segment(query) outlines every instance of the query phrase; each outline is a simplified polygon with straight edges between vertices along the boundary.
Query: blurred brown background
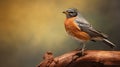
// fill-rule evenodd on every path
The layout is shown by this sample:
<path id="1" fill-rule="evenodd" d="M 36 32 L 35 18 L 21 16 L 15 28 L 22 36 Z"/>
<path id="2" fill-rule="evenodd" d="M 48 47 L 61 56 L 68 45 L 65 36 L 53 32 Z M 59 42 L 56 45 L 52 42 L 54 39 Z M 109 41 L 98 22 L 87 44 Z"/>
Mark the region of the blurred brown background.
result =
<path id="1" fill-rule="evenodd" d="M 63 24 L 65 19 L 65 15 L 61 12 L 65 10 L 65 9 L 73 7 L 79 9 L 79 10 L 84 17 L 97 29 L 109 35 L 110 40 L 116 44 L 118 46 L 114 49 L 116 50 L 120 50 L 120 4 L 120 0 L 0 0 L 0 67 L 35 67 L 42 59 L 42 55 L 47 51 L 51 51 L 57 56 L 80 47 L 79 43 L 68 36 L 67 35 L 65 31 L 64 26 Z M 87 45 L 87 49 L 109 50 L 110 50 L 109 46 L 107 46 L 100 42 L 95 43 L 90 41 Z"/>

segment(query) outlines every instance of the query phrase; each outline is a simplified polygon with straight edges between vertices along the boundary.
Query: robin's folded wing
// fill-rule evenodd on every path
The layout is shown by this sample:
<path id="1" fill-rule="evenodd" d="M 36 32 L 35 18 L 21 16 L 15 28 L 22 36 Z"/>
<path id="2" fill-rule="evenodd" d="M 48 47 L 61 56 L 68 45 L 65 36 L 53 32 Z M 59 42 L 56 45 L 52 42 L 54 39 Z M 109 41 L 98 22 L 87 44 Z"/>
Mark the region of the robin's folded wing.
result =
<path id="1" fill-rule="evenodd" d="M 108 36 L 104 34 L 99 31 L 95 30 L 84 18 L 84 20 L 79 18 L 80 19 L 76 19 L 75 21 L 80 29 L 85 32 L 87 33 L 92 37 L 99 37 L 108 38 Z"/>

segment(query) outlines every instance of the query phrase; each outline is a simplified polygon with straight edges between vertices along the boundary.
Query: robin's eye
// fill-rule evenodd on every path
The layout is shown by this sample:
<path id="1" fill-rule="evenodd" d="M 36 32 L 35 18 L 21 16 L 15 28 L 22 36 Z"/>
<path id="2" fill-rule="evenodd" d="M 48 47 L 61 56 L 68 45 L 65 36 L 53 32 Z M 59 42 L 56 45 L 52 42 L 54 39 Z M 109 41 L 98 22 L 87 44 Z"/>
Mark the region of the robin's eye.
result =
<path id="1" fill-rule="evenodd" d="M 68 12 L 71 13 L 75 13 L 73 12 Z"/>

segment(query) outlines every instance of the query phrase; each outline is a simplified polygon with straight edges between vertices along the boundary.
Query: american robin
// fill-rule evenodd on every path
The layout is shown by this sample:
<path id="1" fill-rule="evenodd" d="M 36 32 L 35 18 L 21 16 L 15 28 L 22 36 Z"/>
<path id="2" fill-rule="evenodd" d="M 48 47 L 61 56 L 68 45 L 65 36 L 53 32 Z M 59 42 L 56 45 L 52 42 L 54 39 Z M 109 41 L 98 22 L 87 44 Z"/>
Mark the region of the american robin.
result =
<path id="1" fill-rule="evenodd" d="M 62 12 L 65 14 L 66 14 L 66 19 L 64 23 L 66 31 L 69 35 L 81 42 L 83 44 L 82 51 L 83 52 L 85 47 L 85 43 L 89 41 L 95 41 L 93 42 L 100 41 L 104 42 L 104 43 L 112 48 L 116 47 L 115 46 L 115 44 L 114 44 L 108 40 L 108 36 L 99 31 L 95 30 L 89 22 L 84 19 L 76 8 L 70 8 L 65 11 Z"/>

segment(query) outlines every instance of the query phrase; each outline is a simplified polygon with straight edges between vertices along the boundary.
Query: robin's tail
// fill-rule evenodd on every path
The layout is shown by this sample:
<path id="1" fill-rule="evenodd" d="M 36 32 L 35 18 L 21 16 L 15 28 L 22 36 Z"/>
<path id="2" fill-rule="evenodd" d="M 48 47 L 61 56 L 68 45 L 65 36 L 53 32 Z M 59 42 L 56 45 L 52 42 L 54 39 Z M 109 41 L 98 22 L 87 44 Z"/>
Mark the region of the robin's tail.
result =
<path id="1" fill-rule="evenodd" d="M 108 40 L 107 39 L 103 39 L 103 41 L 104 43 L 112 48 L 116 47 L 116 45 Z"/>

